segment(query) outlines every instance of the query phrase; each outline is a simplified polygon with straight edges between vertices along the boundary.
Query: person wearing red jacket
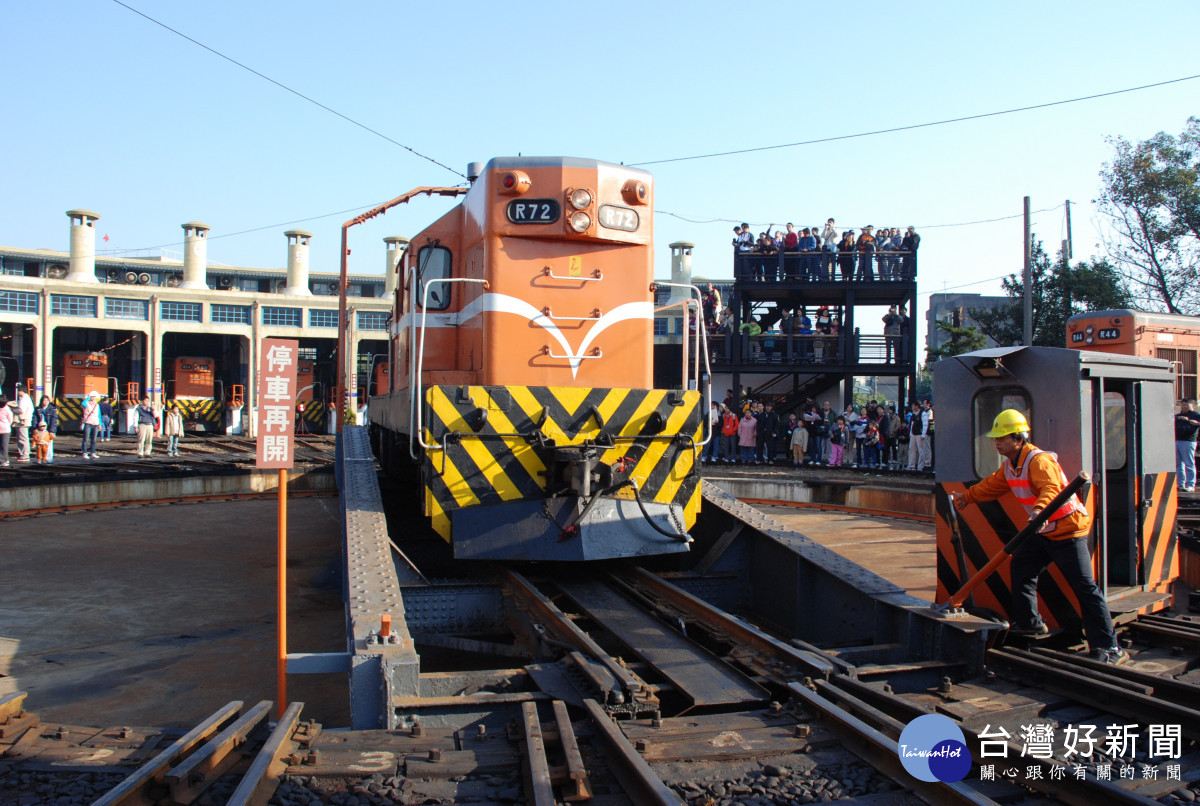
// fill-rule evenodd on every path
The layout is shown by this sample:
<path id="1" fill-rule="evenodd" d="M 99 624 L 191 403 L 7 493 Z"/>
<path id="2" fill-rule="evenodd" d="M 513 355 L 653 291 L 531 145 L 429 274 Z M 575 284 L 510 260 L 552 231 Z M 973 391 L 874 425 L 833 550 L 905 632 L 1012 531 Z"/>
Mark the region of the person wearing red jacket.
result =
<path id="1" fill-rule="evenodd" d="M 1077 496 L 1073 496 L 1054 512 L 1038 534 L 1032 535 L 1014 551 L 1011 563 L 1012 601 L 1010 614 L 1013 624 L 1010 633 L 1025 636 L 1045 635 L 1049 631 L 1037 611 L 1037 578 L 1053 561 L 1073 590 L 1080 605 L 1086 638 L 1094 656 L 1106 663 L 1119 664 L 1129 659 L 1128 653 L 1119 647 L 1108 606 L 1092 575 L 1092 560 L 1088 545 L 1093 517 Z M 973 503 L 995 500 L 1011 493 L 1025 509 L 1031 522 L 1069 484 L 1055 454 L 1041 450 L 1030 442 L 1030 427 L 1024 415 L 1015 409 L 1006 409 L 995 418 L 992 429 L 984 436 L 993 439 L 996 450 L 1005 460 L 995 472 L 953 499 L 954 504 L 959 510 Z"/>
<path id="2" fill-rule="evenodd" d="M 722 405 L 721 443 L 720 458 L 722 462 L 731 463 L 736 462 L 738 455 L 738 415 L 730 406 Z"/>

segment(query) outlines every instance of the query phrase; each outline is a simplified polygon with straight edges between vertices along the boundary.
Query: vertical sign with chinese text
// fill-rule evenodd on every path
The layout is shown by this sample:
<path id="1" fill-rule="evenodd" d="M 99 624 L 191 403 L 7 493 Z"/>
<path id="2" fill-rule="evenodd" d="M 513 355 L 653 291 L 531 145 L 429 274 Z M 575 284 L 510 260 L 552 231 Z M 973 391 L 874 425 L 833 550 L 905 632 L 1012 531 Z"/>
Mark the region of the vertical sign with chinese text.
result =
<path id="1" fill-rule="evenodd" d="M 260 468 L 293 468 L 293 434 L 295 410 L 298 346 L 298 340 L 266 338 L 262 340 L 259 366 L 258 391 L 258 426 L 256 466 Z"/>

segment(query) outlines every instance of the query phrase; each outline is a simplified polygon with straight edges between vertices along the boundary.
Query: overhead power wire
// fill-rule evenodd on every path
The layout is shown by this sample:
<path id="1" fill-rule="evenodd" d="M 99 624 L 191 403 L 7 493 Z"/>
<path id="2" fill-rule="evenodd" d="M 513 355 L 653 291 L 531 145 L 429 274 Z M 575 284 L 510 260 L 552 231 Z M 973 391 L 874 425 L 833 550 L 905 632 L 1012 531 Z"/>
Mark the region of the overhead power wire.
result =
<path id="1" fill-rule="evenodd" d="M 1032 105 L 960 117 L 849 134 L 833 136 L 791 143 L 756 147 L 696 155 L 628 163 L 633 167 L 703 159 L 804 146 L 836 141 L 859 138 L 957 123 L 1076 103 L 1164 86 L 1200 78 L 1198 74 L 1140 86 Z"/>
<path id="2" fill-rule="evenodd" d="M 994 218 L 955 223 L 912 225 L 918 230 L 976 225 L 1022 218 L 1024 213 Z M 722 218 L 701 220 L 688 218 L 668 211 L 654 210 L 655 215 L 667 215 L 693 224 L 729 223 L 736 224 L 740 223 L 738 219 L 726 219 Z M 1031 215 L 1060 209 L 1058 205 L 1031 211 Z M 776 226 L 773 221 L 768 227 Z M 764 226 L 760 224 L 754 224 L 755 227 Z"/>
<path id="3" fill-rule="evenodd" d="M 127 4 L 119 0 L 112 0 L 117 4 L 174 34 L 215 55 L 304 100 L 356 126 L 408 151 L 414 155 L 432 163 L 464 179 L 465 175 L 433 158 L 418 151 L 328 106 L 232 58 Z"/>

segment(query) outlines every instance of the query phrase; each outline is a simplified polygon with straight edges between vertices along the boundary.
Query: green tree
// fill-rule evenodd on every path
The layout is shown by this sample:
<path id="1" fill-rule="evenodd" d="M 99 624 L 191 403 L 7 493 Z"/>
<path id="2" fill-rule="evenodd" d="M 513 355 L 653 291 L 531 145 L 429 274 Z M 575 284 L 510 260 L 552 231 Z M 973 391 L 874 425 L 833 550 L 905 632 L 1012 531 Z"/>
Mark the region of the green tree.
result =
<path id="1" fill-rule="evenodd" d="M 1033 326 L 1033 345 L 1066 347 L 1066 322 L 1072 315 L 1090 310 L 1102 310 L 1131 307 L 1133 300 L 1119 272 L 1104 259 L 1082 261 L 1071 267 L 1061 252 L 1053 263 L 1045 251 L 1042 242 L 1034 238 L 1031 258 Z M 1014 273 L 1002 280 L 1002 286 L 1012 301 L 1009 305 L 992 309 L 970 309 L 969 313 L 981 332 L 1002 346 L 1023 343 L 1023 279 Z"/>
<path id="2" fill-rule="evenodd" d="M 987 343 L 985 335 L 977 330 L 975 326 L 959 326 L 952 323 L 937 320 L 935 324 L 938 330 L 949 335 L 949 341 L 941 347 L 927 350 L 927 361 L 932 362 L 944 357 L 948 357 L 983 349 Z"/>
<path id="3" fill-rule="evenodd" d="M 1108 138 L 1115 152 L 1112 162 L 1103 164 L 1101 194 L 1095 201 L 1101 214 L 1108 219 L 1110 227 L 1103 240 L 1108 256 L 1136 291 L 1137 305 L 1149 309 L 1188 314 L 1200 314 L 1200 136 L 1200 118 L 1191 117 L 1179 138 L 1160 132 L 1144 142 L 1132 143 L 1120 137 Z"/>

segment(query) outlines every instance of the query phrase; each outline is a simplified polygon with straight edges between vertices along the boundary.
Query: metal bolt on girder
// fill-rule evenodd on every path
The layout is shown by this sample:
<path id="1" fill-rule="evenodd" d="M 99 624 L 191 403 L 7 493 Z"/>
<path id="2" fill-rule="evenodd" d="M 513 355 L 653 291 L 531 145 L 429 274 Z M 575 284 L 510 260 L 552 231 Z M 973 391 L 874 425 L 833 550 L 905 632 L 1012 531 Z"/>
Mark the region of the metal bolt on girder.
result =
<path id="1" fill-rule="evenodd" d="M 434 748 L 429 750 L 429 761 L 432 762 L 437 763 L 442 761 L 442 750 Z"/>
<path id="2" fill-rule="evenodd" d="M 808 738 L 811 734 L 811 727 L 807 725 L 803 725 L 797 724 L 795 728 L 794 734 L 796 738 Z"/>
<path id="3" fill-rule="evenodd" d="M 639 753 L 645 753 L 648 749 L 648 744 L 644 739 L 640 739 L 636 741 L 635 748 Z"/>
<path id="4" fill-rule="evenodd" d="M 478 741 L 485 741 L 488 739 L 486 725 L 481 723 L 477 726 L 477 730 L 476 737 Z"/>
<path id="5" fill-rule="evenodd" d="M 320 760 L 320 751 L 314 749 L 309 751 L 309 752 L 304 758 L 302 762 L 303 765 L 314 766 L 318 764 Z"/>
<path id="6" fill-rule="evenodd" d="M 421 723 L 414 721 L 411 727 L 410 731 L 412 736 L 417 737 L 423 736 L 423 726 Z"/>
<path id="7" fill-rule="evenodd" d="M 952 690 L 953 682 L 949 676 L 944 676 L 939 687 L 939 693 L 948 693 Z"/>

